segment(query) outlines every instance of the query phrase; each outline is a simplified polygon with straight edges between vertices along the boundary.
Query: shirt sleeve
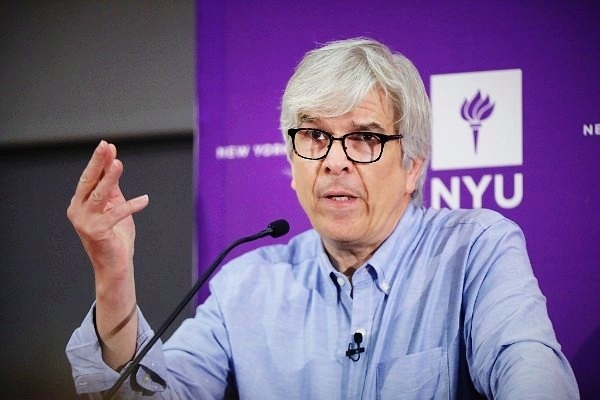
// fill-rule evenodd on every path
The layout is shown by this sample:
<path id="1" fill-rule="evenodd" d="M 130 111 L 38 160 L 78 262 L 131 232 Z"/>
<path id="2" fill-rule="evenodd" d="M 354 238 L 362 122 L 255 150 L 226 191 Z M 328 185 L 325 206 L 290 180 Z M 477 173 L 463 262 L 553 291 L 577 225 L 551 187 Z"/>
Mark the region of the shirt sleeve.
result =
<path id="1" fill-rule="evenodd" d="M 197 308 L 196 317 L 185 320 L 165 344 L 159 340 L 143 358 L 133 377 L 127 380 L 119 389 L 117 398 L 136 399 L 212 399 L 235 398 L 235 385 L 232 378 L 229 346 L 224 322 L 215 296 L 209 296 L 205 303 Z M 94 321 L 95 307 L 91 307 L 80 328 L 76 329 L 67 345 L 66 352 L 71 365 L 77 394 L 90 394 L 91 398 L 101 399 L 100 392 L 109 390 L 121 376 L 103 361 Z M 154 334 L 138 307 L 138 331 L 136 355 Z"/>
<path id="2" fill-rule="evenodd" d="M 119 378 L 120 374 L 107 365 L 103 360 L 101 350 L 94 323 L 95 306 L 92 306 L 79 328 L 75 330 L 66 347 L 66 353 L 71 365 L 75 387 L 78 394 L 90 394 L 91 398 L 101 398 L 100 392 L 110 389 Z M 134 399 L 141 398 L 142 393 L 149 394 L 153 392 L 161 392 L 166 389 L 167 371 L 162 350 L 162 344 L 159 340 L 143 359 L 138 369 L 134 373 L 135 377 L 133 381 L 129 380 L 124 383 L 118 393 L 120 398 Z M 140 311 L 138 308 L 138 331 L 136 349 L 136 354 L 154 334 Z M 171 398 L 160 395 L 154 398 Z"/>
<path id="3" fill-rule="evenodd" d="M 475 387 L 489 398 L 500 399 L 579 399 L 578 388 L 573 372 L 556 339 L 546 308 L 546 301 L 533 274 L 527 253 L 524 237 L 517 225 L 507 220 L 502 220 L 483 228 L 471 244 L 464 292 L 465 328 L 464 334 L 470 373 Z"/>

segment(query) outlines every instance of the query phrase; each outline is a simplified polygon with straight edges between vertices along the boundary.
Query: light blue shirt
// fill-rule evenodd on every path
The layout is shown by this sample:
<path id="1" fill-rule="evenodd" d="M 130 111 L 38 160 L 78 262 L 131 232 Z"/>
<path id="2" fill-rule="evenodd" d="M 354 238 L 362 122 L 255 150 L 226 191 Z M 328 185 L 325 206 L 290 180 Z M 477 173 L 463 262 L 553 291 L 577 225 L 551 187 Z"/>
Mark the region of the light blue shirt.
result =
<path id="1" fill-rule="evenodd" d="M 543 297 L 532 272 L 521 229 L 495 212 L 484 210 L 434 210 L 409 206 L 395 230 L 366 263 L 353 274 L 352 283 L 333 268 L 315 230 L 295 236 L 288 244 L 263 247 L 231 261 L 211 280 L 211 295 L 162 347 L 160 343 L 145 357 L 132 385 L 126 383 L 122 390 L 124 398 L 141 398 L 141 388 L 161 399 L 211 399 L 232 398 L 268 400 L 269 399 L 477 399 L 476 391 L 495 399 L 575 399 L 579 397 L 574 375 L 556 340 Z M 75 331 L 67 347 L 78 392 L 87 393 L 109 389 L 119 375 L 103 363 L 93 323 L 93 308 L 80 328 Z M 345 355 L 356 331 L 362 332 L 365 351 L 356 362 Z M 140 312 L 138 348 L 153 334 Z"/>

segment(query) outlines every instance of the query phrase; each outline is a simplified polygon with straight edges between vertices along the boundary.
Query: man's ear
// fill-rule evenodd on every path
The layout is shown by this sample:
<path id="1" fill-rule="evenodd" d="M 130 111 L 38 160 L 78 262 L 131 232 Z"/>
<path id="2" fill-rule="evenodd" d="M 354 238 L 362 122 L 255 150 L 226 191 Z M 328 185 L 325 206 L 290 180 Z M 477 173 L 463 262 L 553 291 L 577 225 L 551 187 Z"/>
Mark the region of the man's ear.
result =
<path id="1" fill-rule="evenodd" d="M 290 184 L 291 188 L 295 191 L 296 191 L 295 177 L 294 168 L 293 164 L 291 160 L 289 160 L 290 172 L 291 179 Z"/>
<path id="2" fill-rule="evenodd" d="M 415 158 L 411 160 L 410 165 L 407 170 L 406 185 L 405 189 L 407 193 L 412 194 L 416 189 L 418 179 L 420 175 L 421 170 L 423 167 L 424 162 L 423 158 Z"/>

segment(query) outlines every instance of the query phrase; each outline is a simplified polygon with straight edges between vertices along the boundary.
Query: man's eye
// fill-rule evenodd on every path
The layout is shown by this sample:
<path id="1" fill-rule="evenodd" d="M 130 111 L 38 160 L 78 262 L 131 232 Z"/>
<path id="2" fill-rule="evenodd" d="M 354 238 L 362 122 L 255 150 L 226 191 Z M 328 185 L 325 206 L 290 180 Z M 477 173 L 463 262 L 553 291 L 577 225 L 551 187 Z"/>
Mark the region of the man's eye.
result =
<path id="1" fill-rule="evenodd" d="M 362 141 L 363 142 L 379 142 L 379 139 L 375 134 L 367 132 L 361 132 L 353 135 L 351 136 L 352 140 Z"/>
<path id="2" fill-rule="evenodd" d="M 319 141 L 326 140 L 327 138 L 323 132 L 317 131 L 310 131 L 310 136 L 312 140 Z"/>

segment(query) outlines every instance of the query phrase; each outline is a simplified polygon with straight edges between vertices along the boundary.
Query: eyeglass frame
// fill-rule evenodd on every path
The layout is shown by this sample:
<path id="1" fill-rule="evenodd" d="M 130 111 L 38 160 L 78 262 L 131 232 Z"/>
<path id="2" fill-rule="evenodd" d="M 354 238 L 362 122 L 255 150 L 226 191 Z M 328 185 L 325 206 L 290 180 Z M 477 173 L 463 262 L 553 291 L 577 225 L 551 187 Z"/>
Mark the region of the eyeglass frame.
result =
<path id="1" fill-rule="evenodd" d="M 383 153 L 385 143 L 389 141 L 402 139 L 404 136 L 401 134 L 390 135 L 381 133 L 366 131 L 358 131 L 345 134 L 339 138 L 335 137 L 331 133 L 315 128 L 290 128 L 287 132 L 291 139 L 294 152 L 300 158 L 317 161 L 326 158 L 330 151 L 334 141 L 340 141 L 342 145 L 342 148 L 347 159 L 355 163 L 362 164 L 368 164 L 373 163 L 379 160 Z M 355 160 L 348 155 L 345 140 L 348 136 L 356 135 L 357 134 L 368 134 L 377 137 L 381 143 L 381 150 L 377 158 L 370 161 L 359 161 Z M 296 149 L 295 136 L 298 132 L 304 130 L 316 131 L 323 134 L 330 140 L 326 151 L 323 156 L 316 158 L 312 158 L 301 155 Z"/>

